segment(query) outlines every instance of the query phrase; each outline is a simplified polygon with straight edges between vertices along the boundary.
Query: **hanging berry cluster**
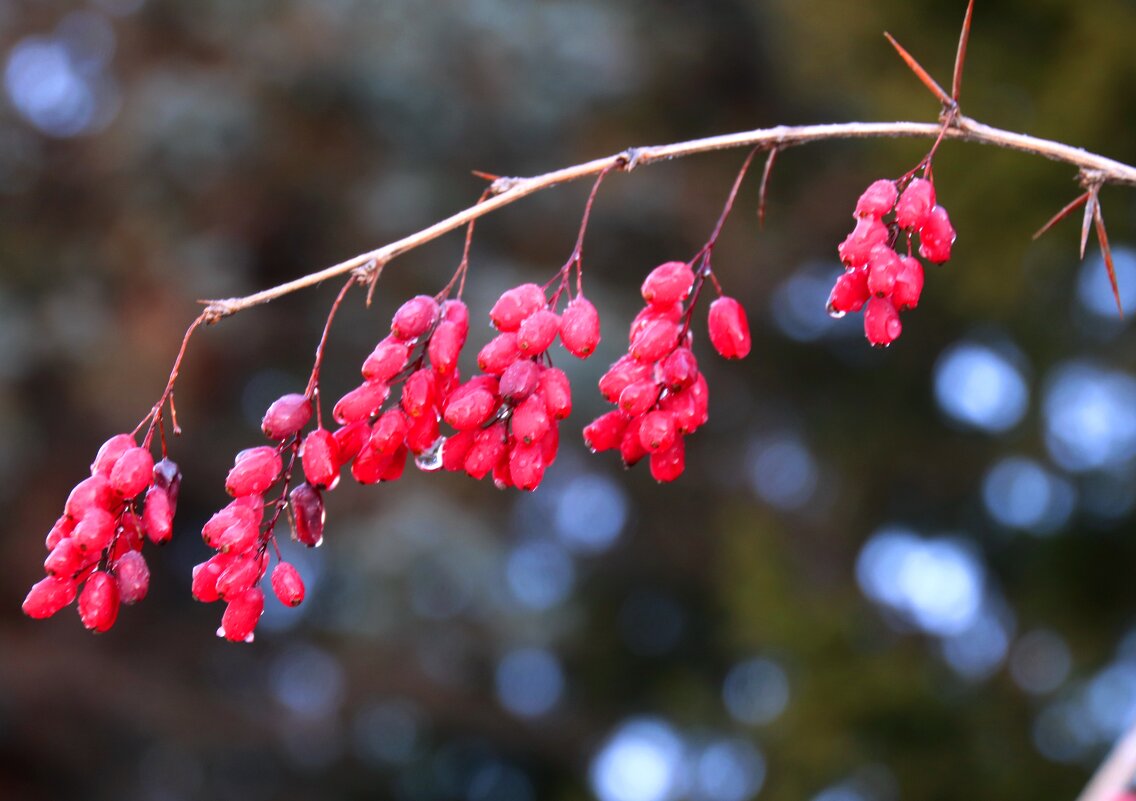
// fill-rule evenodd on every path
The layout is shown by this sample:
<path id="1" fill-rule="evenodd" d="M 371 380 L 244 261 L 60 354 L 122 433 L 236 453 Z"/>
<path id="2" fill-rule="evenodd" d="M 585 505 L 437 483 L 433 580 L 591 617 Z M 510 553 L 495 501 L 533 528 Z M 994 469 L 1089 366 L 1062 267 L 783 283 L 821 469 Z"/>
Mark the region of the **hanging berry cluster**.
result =
<path id="1" fill-rule="evenodd" d="M 828 299 L 827 310 L 836 317 L 863 309 L 865 335 L 874 346 L 886 347 L 899 337 L 902 330 L 899 312 L 917 307 L 924 283 L 923 265 L 912 254 L 912 235 L 919 235 L 919 255 L 931 263 L 942 264 L 949 260 L 955 233 L 946 210 L 937 204 L 933 181 L 928 178 L 910 178 L 900 194 L 896 181 L 881 179 L 872 183 L 859 198 L 854 211 L 856 226 L 837 248 L 846 271 L 838 277 Z M 901 236 L 906 238 L 906 253 L 897 249 Z"/>
<path id="2" fill-rule="evenodd" d="M 148 447 L 139 447 L 133 435 L 124 433 L 113 436 L 101 446 L 91 467 L 91 475 L 72 488 L 62 515 L 49 531 L 45 543 L 49 552 L 43 565 L 47 576 L 32 587 L 21 607 L 31 618 L 48 618 L 78 598 L 78 609 L 83 626 L 95 632 L 105 632 L 113 626 L 121 604 L 133 604 L 146 596 L 149 584 L 149 569 L 141 551 L 145 538 L 158 545 L 170 540 L 182 475 L 175 463 L 165 458 L 155 463 Z"/>

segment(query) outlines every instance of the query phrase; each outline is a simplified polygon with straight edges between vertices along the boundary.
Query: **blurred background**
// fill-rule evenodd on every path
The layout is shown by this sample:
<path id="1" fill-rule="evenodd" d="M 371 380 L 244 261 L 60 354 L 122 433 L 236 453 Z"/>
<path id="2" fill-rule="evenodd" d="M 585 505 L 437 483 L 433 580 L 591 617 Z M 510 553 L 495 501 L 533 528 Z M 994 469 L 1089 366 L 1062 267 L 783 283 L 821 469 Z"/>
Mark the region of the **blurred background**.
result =
<path id="1" fill-rule="evenodd" d="M 271 599 L 253 645 L 235 646 L 213 636 L 222 608 L 189 599 L 189 567 L 208 556 L 200 524 L 226 501 L 222 480 L 236 450 L 260 442 L 259 419 L 273 397 L 302 389 L 335 286 L 324 286 L 233 317 L 193 338 L 176 396 L 184 434 L 170 449 L 186 474 L 174 543 L 153 551 L 151 594 L 104 636 L 89 636 L 70 608 L 46 623 L 23 618 L 18 604 L 41 574 L 42 539 L 104 438 L 133 427 L 157 398 L 196 299 L 241 295 L 303 274 L 402 236 L 471 203 L 485 186 L 470 170 L 524 176 L 640 145 L 786 123 L 935 118 L 938 108 L 880 36 L 888 29 L 947 84 L 964 3 L 920 0 L 719 0 L 708 2 L 309 0 L 0 0 L 0 498 L 5 514 L 0 587 L 0 797 L 7 799 L 299 799 L 699 801 L 1072 798 L 1136 710 L 1136 493 L 1136 330 L 1117 315 L 1098 256 L 1076 260 L 1077 220 L 1032 243 L 1029 235 L 1077 192 L 1070 168 L 992 148 L 946 143 L 934 165 L 940 195 L 960 233 L 951 264 L 929 272 L 923 301 L 889 351 L 868 348 L 858 315 L 832 321 L 822 310 L 857 194 L 873 179 L 903 175 L 928 148 L 922 141 L 831 143 L 782 152 L 771 180 L 765 231 L 756 226 L 757 173 L 747 182 L 715 256 L 722 284 L 748 306 L 756 343 L 749 360 L 727 364 L 696 342 L 711 389 L 711 422 L 688 441 L 686 475 L 669 487 L 583 448 L 578 430 L 605 409 L 594 382 L 622 350 L 643 275 L 661 261 L 690 258 L 706 238 L 744 153 L 710 154 L 607 179 L 585 245 L 585 289 L 603 313 L 605 341 L 589 362 L 561 359 L 574 379 L 575 411 L 565 426 L 561 456 L 536 494 L 503 492 L 461 476 L 410 471 L 397 486 L 342 486 L 329 496 L 326 544 L 314 552 L 283 546 L 308 581 L 309 600 L 293 611 Z M 1136 6 L 1129 0 L 979 2 L 962 97 L 975 118 L 1136 161 Z M 505 287 L 550 278 L 570 253 L 588 185 L 546 191 L 484 220 L 475 233 L 467 298 L 475 318 L 468 359 L 488 337 L 487 308 Z M 402 299 L 441 288 L 461 256 L 457 233 L 390 264 L 370 310 L 352 293 L 332 333 L 323 381 L 330 398 L 347 390 Z M 1102 195 L 1126 309 L 1136 310 L 1136 193 L 1106 188 Z"/>

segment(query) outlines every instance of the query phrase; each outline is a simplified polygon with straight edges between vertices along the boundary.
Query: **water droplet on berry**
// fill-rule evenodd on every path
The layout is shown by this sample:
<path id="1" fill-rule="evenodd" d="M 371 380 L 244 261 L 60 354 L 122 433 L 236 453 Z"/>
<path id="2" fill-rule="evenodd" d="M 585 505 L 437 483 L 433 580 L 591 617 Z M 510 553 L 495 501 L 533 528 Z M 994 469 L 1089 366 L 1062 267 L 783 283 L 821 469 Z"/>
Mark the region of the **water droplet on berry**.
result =
<path id="1" fill-rule="evenodd" d="M 846 316 L 846 312 L 842 310 L 837 309 L 830 305 L 826 309 L 829 316 L 834 319 L 840 319 Z"/>
<path id="2" fill-rule="evenodd" d="M 438 437 L 428 449 L 415 456 L 415 463 L 418 469 L 427 472 L 433 472 L 441 469 L 443 465 L 442 448 L 445 441 L 445 437 Z"/>

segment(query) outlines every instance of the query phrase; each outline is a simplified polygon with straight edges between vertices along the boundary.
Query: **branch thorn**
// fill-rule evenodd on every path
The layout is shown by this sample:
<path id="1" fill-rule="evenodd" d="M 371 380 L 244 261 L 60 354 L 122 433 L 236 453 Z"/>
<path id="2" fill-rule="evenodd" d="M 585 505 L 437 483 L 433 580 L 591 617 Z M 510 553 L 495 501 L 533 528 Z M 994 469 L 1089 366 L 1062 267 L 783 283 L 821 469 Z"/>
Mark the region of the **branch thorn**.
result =
<path id="1" fill-rule="evenodd" d="M 943 106 L 948 107 L 955 105 L 954 101 L 902 45 L 888 32 L 884 32 L 884 35 L 908 67 L 924 85 L 940 102 Z"/>

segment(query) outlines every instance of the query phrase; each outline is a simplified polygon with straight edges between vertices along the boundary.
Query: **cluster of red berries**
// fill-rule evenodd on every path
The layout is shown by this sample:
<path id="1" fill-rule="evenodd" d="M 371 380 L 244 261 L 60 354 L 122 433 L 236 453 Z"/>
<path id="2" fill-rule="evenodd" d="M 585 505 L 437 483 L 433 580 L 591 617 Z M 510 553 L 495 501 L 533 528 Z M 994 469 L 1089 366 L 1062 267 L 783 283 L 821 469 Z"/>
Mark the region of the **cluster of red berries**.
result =
<path id="1" fill-rule="evenodd" d="M 901 334 L 902 326 L 898 312 L 916 307 L 924 284 L 923 266 L 911 253 L 911 237 L 917 233 L 920 241 L 918 253 L 928 261 L 939 265 L 949 260 L 955 233 L 946 210 L 936 203 L 935 186 L 930 179 L 914 178 L 900 192 L 895 181 L 883 179 L 873 182 L 860 197 L 855 208 L 856 227 L 837 248 L 846 270 L 838 278 L 829 296 L 827 309 L 835 317 L 864 309 L 865 336 L 876 347 L 887 347 Z M 895 250 L 897 241 L 904 232 L 907 237 L 907 255 Z"/>
<path id="2" fill-rule="evenodd" d="M 644 281 L 640 290 L 646 304 L 634 319 L 630 328 L 628 353 L 618 359 L 598 381 L 602 396 L 618 408 L 600 416 L 584 429 L 584 441 L 593 452 L 618 449 L 627 468 L 648 456 L 652 476 L 661 483 L 675 480 L 685 470 L 685 438 L 708 420 L 708 386 L 691 348 L 692 336 L 689 325 L 698 291 L 707 275 L 696 276 L 690 264 L 674 261 L 657 266 Z M 751 342 L 747 319 L 743 308 L 735 299 L 722 295 L 711 304 L 708 319 L 708 336 L 717 352 L 727 358 L 742 358 L 750 352 Z"/>
<path id="3" fill-rule="evenodd" d="M 121 604 L 133 604 L 146 596 L 149 584 L 149 570 L 141 551 L 145 538 L 158 545 L 169 540 L 182 476 L 176 464 L 165 458 L 155 463 L 148 448 L 139 446 L 131 434 L 117 434 L 102 444 L 91 467 L 91 476 L 79 482 L 70 493 L 61 516 L 47 534 L 46 545 L 49 553 L 43 565 L 47 576 L 32 587 L 21 607 L 32 618 L 48 618 L 78 598 L 78 609 L 83 625 L 94 632 L 105 632 L 114 625 Z"/>

